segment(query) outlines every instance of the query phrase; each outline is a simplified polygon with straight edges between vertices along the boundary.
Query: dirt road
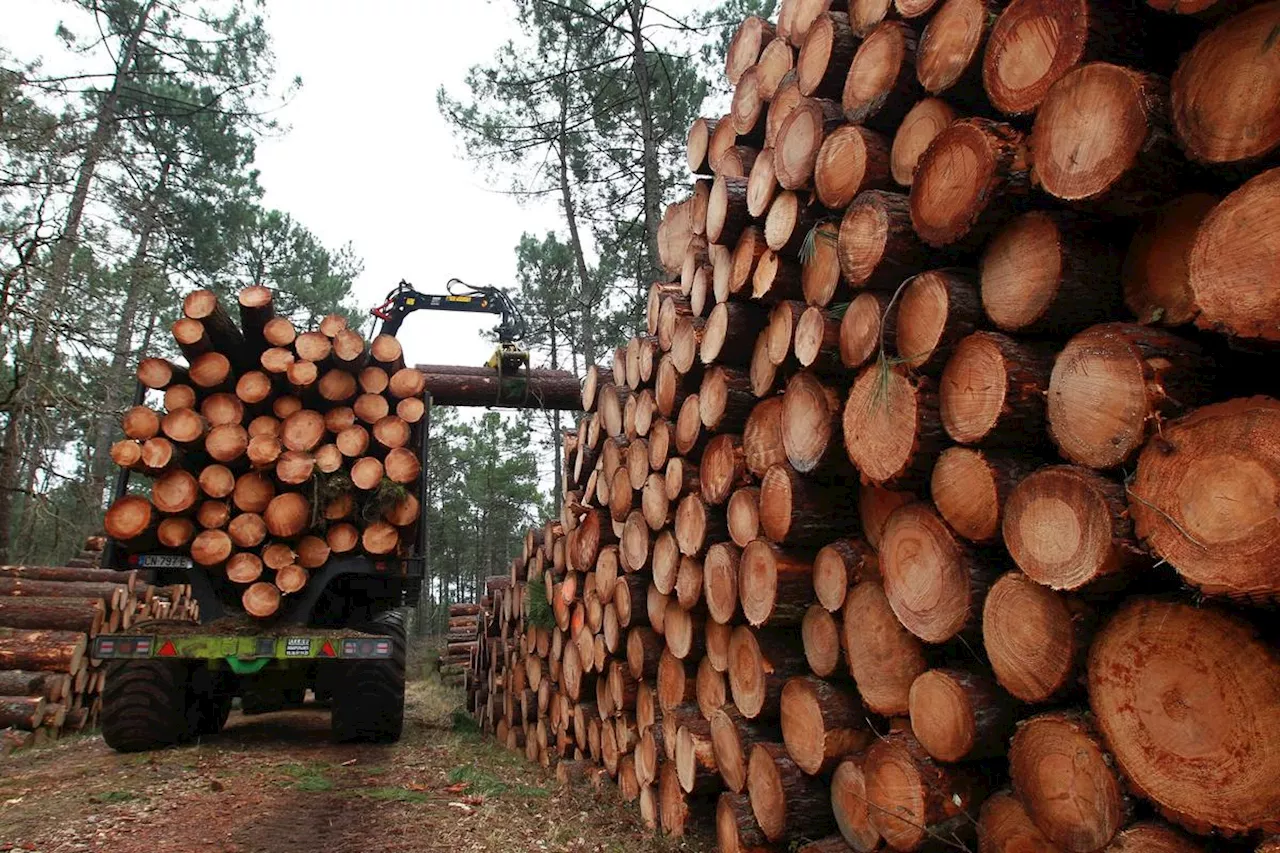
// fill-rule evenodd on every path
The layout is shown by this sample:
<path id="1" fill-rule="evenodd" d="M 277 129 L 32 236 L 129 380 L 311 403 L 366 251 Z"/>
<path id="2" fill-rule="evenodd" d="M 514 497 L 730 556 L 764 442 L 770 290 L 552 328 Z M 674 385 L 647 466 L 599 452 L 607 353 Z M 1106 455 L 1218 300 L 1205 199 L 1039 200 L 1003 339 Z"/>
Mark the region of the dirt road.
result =
<path id="1" fill-rule="evenodd" d="M 400 853 L 440 851 L 590 851 L 640 853 L 681 850 L 703 853 L 714 846 L 704 838 L 675 842 L 653 837 L 640 825 L 635 804 L 622 804 L 614 789 L 558 791 L 553 776 L 471 732 L 453 729 L 451 714 L 457 695 L 419 684 L 412 685 L 405 738 L 395 746 L 335 745 L 329 741 L 328 716 L 325 711 L 297 711 L 249 717 L 234 714 L 223 735 L 190 746 L 153 753 L 120 755 L 110 751 L 96 735 L 0 758 L 0 849 L 59 853 Z"/>

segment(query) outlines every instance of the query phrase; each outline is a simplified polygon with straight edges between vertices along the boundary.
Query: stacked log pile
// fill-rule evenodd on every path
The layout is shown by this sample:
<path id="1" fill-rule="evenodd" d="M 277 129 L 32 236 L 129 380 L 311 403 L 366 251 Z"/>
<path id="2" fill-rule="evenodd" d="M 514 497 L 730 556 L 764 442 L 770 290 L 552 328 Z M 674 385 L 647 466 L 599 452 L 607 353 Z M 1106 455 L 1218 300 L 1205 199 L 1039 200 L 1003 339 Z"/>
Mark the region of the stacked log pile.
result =
<path id="1" fill-rule="evenodd" d="M 1221 835 L 1251 846 L 1280 829 L 1280 654 L 1262 634 L 1280 588 L 1280 401 L 1274 398 L 1280 319 L 1280 190 L 1280 120 L 1280 3 L 1044 2 L 782 0 L 778 21 L 745 20 L 728 50 L 731 114 L 697 121 L 688 137 L 694 194 L 666 210 L 658 247 L 671 280 L 652 285 L 645 330 L 584 379 L 583 419 L 565 460 L 570 476 L 561 517 L 535 532 L 483 622 L 471 669 L 470 700 L 483 725 L 570 781 L 599 778 L 599 764 L 650 824 L 675 834 L 713 813 L 720 850 L 1013 850 L 1204 849 L 1195 836 Z"/>
<path id="2" fill-rule="evenodd" d="M 91 537 L 84 552 L 64 567 L 0 565 L 0 753 L 35 744 L 46 743 L 62 735 L 96 727 L 106 669 L 88 655 L 90 641 L 100 633 L 126 630 L 145 620 L 160 618 L 198 622 L 199 610 L 186 585 L 158 587 L 144 582 L 136 572 L 121 572 L 97 567 L 104 538 Z"/>
<path id="3" fill-rule="evenodd" d="M 339 315 L 325 316 L 314 331 L 301 330 L 274 310 L 271 290 L 255 285 L 239 291 L 237 324 L 214 292 L 198 289 L 184 298 L 183 317 L 173 324 L 173 335 L 188 365 L 147 357 L 138 364 L 137 378 L 163 406 L 145 403 L 124 413 L 124 438 L 111 448 L 114 461 L 151 481 L 149 494 L 128 494 L 116 500 L 105 514 L 106 532 L 132 552 L 147 550 L 187 555 L 210 574 L 223 598 L 254 617 L 270 617 L 281 608 L 282 597 L 303 591 L 312 572 L 334 557 L 364 552 L 377 560 L 402 556 L 410 548 L 420 512 L 417 486 L 422 468 L 413 438 L 425 414 L 426 373 L 405 365 L 399 341 L 385 334 L 369 342 Z"/>

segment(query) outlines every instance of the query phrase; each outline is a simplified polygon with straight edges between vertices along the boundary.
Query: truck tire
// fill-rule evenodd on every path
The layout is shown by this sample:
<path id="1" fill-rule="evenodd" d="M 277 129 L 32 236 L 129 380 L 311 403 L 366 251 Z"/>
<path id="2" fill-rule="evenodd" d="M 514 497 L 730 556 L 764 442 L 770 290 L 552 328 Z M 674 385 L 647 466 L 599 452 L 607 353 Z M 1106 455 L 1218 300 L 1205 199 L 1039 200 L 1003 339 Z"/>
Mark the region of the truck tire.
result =
<path id="1" fill-rule="evenodd" d="M 170 660 L 139 659 L 113 662 L 109 665 L 103 695 L 101 726 L 104 739 L 108 746 L 120 752 L 134 752 L 170 747 L 188 739 L 191 731 L 191 720 L 189 716 L 189 668 L 181 662 Z"/>
<path id="2" fill-rule="evenodd" d="M 193 735 L 198 737 L 218 734 L 223 729 L 231 711 L 233 698 L 227 678 L 222 674 L 210 672 L 207 668 L 200 667 L 193 670 L 188 693 L 188 717 L 191 721 L 191 730 Z"/>
<path id="3" fill-rule="evenodd" d="M 392 637 L 392 653 L 390 658 L 375 660 L 345 661 L 339 663 L 332 699 L 332 734 L 339 742 L 360 741 L 387 743 L 398 741 L 403 730 L 406 656 L 405 630 L 402 611 L 387 611 L 369 622 L 353 627 L 363 632 Z"/>

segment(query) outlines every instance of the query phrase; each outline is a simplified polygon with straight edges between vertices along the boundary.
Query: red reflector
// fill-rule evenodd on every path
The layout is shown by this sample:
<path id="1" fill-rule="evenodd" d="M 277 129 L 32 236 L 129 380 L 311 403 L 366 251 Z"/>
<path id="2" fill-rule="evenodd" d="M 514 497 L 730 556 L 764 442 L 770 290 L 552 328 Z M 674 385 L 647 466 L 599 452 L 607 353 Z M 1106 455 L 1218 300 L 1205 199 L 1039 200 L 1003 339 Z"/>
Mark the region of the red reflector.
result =
<path id="1" fill-rule="evenodd" d="M 171 640 L 166 640 L 159 650 L 157 655 L 164 657 L 172 657 L 177 655 L 176 648 Z"/>
<path id="2" fill-rule="evenodd" d="M 330 641 L 326 640 L 321 647 L 319 654 L 320 657 L 336 657 L 336 653 Z"/>

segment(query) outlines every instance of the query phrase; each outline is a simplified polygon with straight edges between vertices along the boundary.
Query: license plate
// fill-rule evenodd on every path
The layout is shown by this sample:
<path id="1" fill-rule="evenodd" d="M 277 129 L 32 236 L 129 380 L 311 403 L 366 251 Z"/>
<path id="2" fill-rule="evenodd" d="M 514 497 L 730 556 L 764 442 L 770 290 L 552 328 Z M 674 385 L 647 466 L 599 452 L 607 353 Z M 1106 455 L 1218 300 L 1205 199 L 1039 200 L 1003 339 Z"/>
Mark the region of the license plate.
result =
<path id="1" fill-rule="evenodd" d="M 152 555 L 140 555 L 138 559 L 138 566 L 144 568 L 164 568 L 183 569 L 192 567 L 193 563 L 190 558 L 176 555 Z"/>

